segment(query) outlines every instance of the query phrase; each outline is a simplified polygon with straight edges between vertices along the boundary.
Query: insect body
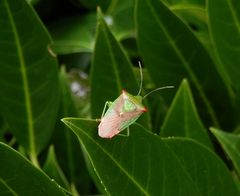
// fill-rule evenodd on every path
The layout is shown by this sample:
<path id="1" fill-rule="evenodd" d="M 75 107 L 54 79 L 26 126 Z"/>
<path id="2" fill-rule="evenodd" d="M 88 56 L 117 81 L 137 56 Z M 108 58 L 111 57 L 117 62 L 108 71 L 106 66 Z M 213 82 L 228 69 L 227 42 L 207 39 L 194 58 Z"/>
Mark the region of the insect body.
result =
<path id="1" fill-rule="evenodd" d="M 137 120 L 143 112 L 146 112 L 147 110 L 142 104 L 142 97 L 140 96 L 134 96 L 130 94 L 123 90 L 121 95 L 112 103 L 110 102 L 106 102 L 104 109 L 108 105 L 110 106 L 104 115 L 104 110 L 102 116 L 101 121 L 98 127 L 98 133 L 100 137 L 107 138 L 111 138 L 116 135 L 120 132 L 127 128 Z"/>
<path id="2" fill-rule="evenodd" d="M 127 128 L 132 124 L 140 117 L 142 113 L 147 111 L 147 110 L 142 104 L 142 100 L 147 97 L 147 96 L 153 92 L 163 89 L 168 88 L 174 88 L 173 86 L 169 86 L 163 87 L 158 88 L 145 95 L 144 97 L 140 96 L 141 91 L 142 87 L 142 73 L 141 64 L 139 63 L 141 79 L 140 88 L 138 94 L 134 96 L 124 90 L 122 92 L 120 96 L 113 102 L 106 102 L 103 111 L 100 124 L 99 123 L 98 129 L 98 133 L 100 137 L 105 138 L 111 138 Z M 107 106 L 108 108 L 106 112 L 106 110 Z M 129 129 L 128 132 L 129 134 Z"/>

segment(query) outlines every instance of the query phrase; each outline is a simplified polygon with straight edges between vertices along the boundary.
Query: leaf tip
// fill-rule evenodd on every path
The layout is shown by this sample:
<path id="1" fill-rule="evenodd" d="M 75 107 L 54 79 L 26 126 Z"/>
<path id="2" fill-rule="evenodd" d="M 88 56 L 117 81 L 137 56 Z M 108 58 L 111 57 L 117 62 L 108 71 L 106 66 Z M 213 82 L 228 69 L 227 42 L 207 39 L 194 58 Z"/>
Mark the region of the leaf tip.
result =
<path id="1" fill-rule="evenodd" d="M 61 121 L 65 124 L 67 125 L 68 123 L 68 118 L 62 118 Z"/>
<path id="2" fill-rule="evenodd" d="M 212 127 L 210 127 L 209 129 L 215 136 L 216 131 L 217 133 L 218 131 L 216 128 Z"/>

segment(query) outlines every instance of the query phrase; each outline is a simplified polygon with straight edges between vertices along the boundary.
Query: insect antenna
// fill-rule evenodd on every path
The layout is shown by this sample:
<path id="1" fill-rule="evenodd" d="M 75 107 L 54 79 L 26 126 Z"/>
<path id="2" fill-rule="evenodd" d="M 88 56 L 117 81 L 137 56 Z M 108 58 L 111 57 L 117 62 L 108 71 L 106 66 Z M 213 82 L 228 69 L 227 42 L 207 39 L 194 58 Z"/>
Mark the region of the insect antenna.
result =
<path id="1" fill-rule="evenodd" d="M 174 86 L 166 86 L 164 87 L 160 87 L 153 90 L 146 94 L 143 98 L 144 99 L 152 93 L 156 91 L 162 90 L 163 89 L 167 89 L 174 88 Z"/>
<path id="2" fill-rule="evenodd" d="M 143 84 L 143 76 L 142 67 L 140 61 L 138 61 L 140 72 L 140 86 L 139 91 L 137 95 L 138 97 L 141 93 Z"/>

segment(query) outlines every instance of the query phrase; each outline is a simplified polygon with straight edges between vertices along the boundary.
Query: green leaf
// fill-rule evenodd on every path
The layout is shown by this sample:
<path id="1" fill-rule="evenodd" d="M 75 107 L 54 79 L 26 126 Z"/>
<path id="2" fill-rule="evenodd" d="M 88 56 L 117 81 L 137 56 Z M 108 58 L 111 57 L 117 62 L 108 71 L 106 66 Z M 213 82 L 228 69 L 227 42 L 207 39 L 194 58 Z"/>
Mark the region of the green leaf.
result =
<path id="1" fill-rule="evenodd" d="M 30 154 L 31 157 L 35 157 L 45 146 L 49 140 L 51 136 L 56 117 L 59 97 L 58 71 L 56 58 L 50 55 L 48 48 L 48 44 L 52 41 L 36 15 L 32 8 L 25 1 L 19 0 L 2 0 L 0 3 L 0 60 L 0 107 L 0 111 L 4 116 L 8 124 L 9 128 L 17 139 L 20 145 L 24 146 Z"/>
<path id="2" fill-rule="evenodd" d="M 198 113 L 192 96 L 190 88 L 188 83 L 187 80 L 183 80 L 175 96 L 171 106 L 168 112 L 161 129 L 160 136 L 165 137 L 169 136 L 173 136 L 188 137 L 194 139 L 212 149 L 212 145 L 208 135 L 198 115 Z"/>
<path id="3" fill-rule="evenodd" d="M 19 153 L 5 144 L 0 142 L 0 161 L 1 165 L 0 170 L 0 195 L 13 195 L 36 196 L 40 195 L 49 196 L 65 195 L 55 182 L 50 180 L 43 172 L 35 167 Z"/>
<path id="4" fill-rule="evenodd" d="M 91 181 L 84 159 L 81 148 L 77 139 L 73 133 L 69 131 L 67 127 L 63 125 L 63 123 L 59 120 L 56 124 L 53 141 L 54 146 L 57 158 L 58 158 L 58 162 L 69 182 L 71 187 L 72 191 L 74 191 L 73 187 L 78 187 L 79 192 L 83 194 L 88 194 L 90 190 L 92 181 Z M 59 110 L 58 119 L 68 116 L 77 117 L 78 115 L 77 110 L 72 98 L 71 92 L 70 92 L 68 79 L 64 67 L 62 67 L 60 74 L 61 97 Z M 78 154 L 78 156 L 75 155 Z"/>
<path id="5" fill-rule="evenodd" d="M 136 95 L 138 91 L 139 87 L 133 71 L 131 63 L 129 59 L 126 55 L 121 45 L 117 42 L 115 38 L 110 31 L 105 22 L 99 9 L 98 12 L 98 24 L 96 36 L 96 40 L 94 52 L 93 57 L 93 62 L 91 72 L 91 102 L 92 118 L 100 118 L 104 105 L 106 101 L 114 101 L 121 93 L 123 89 L 127 90 L 130 93 Z M 143 123 L 148 127 L 148 116 L 145 112 L 141 118 Z"/>
<path id="6" fill-rule="evenodd" d="M 134 0 L 123 0 L 119 1 L 112 1 L 106 13 L 105 21 L 109 21 L 109 25 L 114 35 L 115 35 L 118 40 L 121 40 L 126 39 L 131 37 L 135 37 L 134 20 Z"/>
<path id="7" fill-rule="evenodd" d="M 239 195 L 234 182 L 228 170 L 221 160 L 212 152 L 203 146 L 189 139 L 162 139 L 146 130 L 141 126 L 135 124 L 130 127 L 130 136 L 126 137 L 116 136 L 110 140 L 100 138 L 97 134 L 97 125 L 96 121 L 83 119 L 66 118 L 62 121 L 72 129 L 78 137 L 80 142 L 86 151 L 97 174 L 104 187 L 107 194 L 112 195 L 163 195 L 167 196 L 172 195 L 192 195 L 196 196 L 205 195 L 223 195 Z"/>
<path id="8" fill-rule="evenodd" d="M 67 54 L 71 53 L 88 52 L 92 52 L 93 50 L 94 42 L 94 38 L 96 22 L 96 15 L 92 13 L 83 16 L 82 15 L 71 17 L 66 18 L 66 17 L 60 20 L 50 24 L 48 27 L 54 41 L 52 47 L 53 51 L 58 54 Z"/>
<path id="9" fill-rule="evenodd" d="M 67 180 L 59 165 L 54 151 L 54 147 L 51 145 L 49 148 L 47 158 L 45 162 L 43 167 L 43 171 L 52 179 L 53 179 L 60 185 L 65 188 L 69 189 L 70 188 Z"/>
<path id="10" fill-rule="evenodd" d="M 137 40 L 139 48 L 146 66 L 153 80 L 157 86 L 173 85 L 177 86 L 183 78 L 187 78 L 194 85 L 195 95 L 200 98 L 200 102 L 203 109 L 204 115 L 207 119 L 211 119 L 212 123 L 219 125 L 219 123 L 214 109 L 219 109 L 220 107 L 228 105 L 225 109 L 228 110 L 231 108 L 228 92 L 223 82 L 218 73 L 212 60 L 204 48 L 193 34 L 190 29 L 159 0 L 151 0 L 147 1 L 143 0 L 138 0 L 136 8 Z M 224 96 L 223 100 L 227 100 L 225 104 L 215 98 L 220 96 Z"/>
<path id="11" fill-rule="evenodd" d="M 240 176 L 240 137 L 239 135 L 235 135 L 230 133 L 227 133 L 215 128 L 210 128 L 210 130 L 215 136 L 221 145 L 224 150 L 230 158 L 232 161 L 236 170 Z"/>
<path id="12" fill-rule="evenodd" d="M 240 1 L 224 0 L 215 1 L 213 0 L 207 0 L 207 10 L 209 21 L 209 28 L 215 51 L 219 61 L 218 66 L 219 71 L 225 79 L 230 87 L 234 87 L 239 93 L 240 89 L 240 84 L 239 80 L 240 74 L 240 70 L 238 66 L 240 63 L 240 58 L 239 54 L 240 50 L 240 14 L 239 10 L 240 6 Z"/>

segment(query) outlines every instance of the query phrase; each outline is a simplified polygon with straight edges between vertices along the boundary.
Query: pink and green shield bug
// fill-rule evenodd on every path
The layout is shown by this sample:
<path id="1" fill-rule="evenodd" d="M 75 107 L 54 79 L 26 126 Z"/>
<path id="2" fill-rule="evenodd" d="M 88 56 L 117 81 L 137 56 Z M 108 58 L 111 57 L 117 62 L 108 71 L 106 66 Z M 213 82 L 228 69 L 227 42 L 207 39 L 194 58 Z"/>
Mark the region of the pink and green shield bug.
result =
<path id="1" fill-rule="evenodd" d="M 150 92 L 143 97 L 141 96 L 140 95 L 142 88 L 142 82 L 143 80 L 141 64 L 139 63 L 141 79 L 140 88 L 138 93 L 136 96 L 132 95 L 124 90 L 122 90 L 122 92 L 120 96 L 113 102 L 106 102 L 103 110 L 101 119 L 100 123 L 98 127 L 98 135 L 103 138 L 111 138 L 126 129 L 128 129 L 127 134 L 128 136 L 129 134 L 129 126 L 135 122 L 142 114 L 143 113 L 147 111 L 147 110 L 143 104 L 142 105 L 142 100 L 147 97 L 147 96 L 153 92 L 163 89 L 170 88 L 175 88 L 172 86 L 167 86 L 158 88 Z"/>

